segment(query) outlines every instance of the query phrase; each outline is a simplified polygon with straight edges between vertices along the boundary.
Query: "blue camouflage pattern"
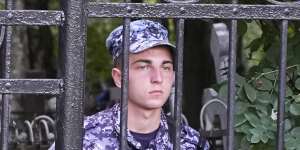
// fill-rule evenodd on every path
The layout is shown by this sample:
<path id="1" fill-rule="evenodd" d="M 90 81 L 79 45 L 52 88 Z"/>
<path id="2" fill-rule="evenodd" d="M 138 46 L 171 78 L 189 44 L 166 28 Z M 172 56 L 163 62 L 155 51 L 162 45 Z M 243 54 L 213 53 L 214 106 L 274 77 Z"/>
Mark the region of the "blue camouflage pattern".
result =
<path id="1" fill-rule="evenodd" d="M 116 104 L 111 108 L 95 114 L 86 118 L 84 122 L 85 135 L 83 141 L 83 150 L 118 150 L 120 144 L 119 140 L 120 132 L 120 108 L 119 104 Z M 199 141 L 199 139 L 203 141 L 201 146 L 203 150 L 209 150 L 209 144 L 206 140 L 202 139 L 197 131 L 186 125 L 182 124 L 181 127 L 181 134 L 180 145 L 181 149 L 186 150 L 194 150 L 199 148 L 197 148 Z M 157 133 L 156 138 L 151 141 L 147 150 L 171 150 L 173 149 L 170 137 L 169 137 L 167 120 L 165 114 L 162 112 L 160 126 Z M 141 149 L 141 144 L 136 140 L 128 130 L 127 135 L 128 149 L 137 149 L 137 150 Z"/>
<path id="2" fill-rule="evenodd" d="M 173 51 L 176 47 L 170 43 L 168 37 L 168 32 L 166 28 L 162 25 L 160 23 L 148 20 L 138 20 L 131 22 L 130 23 L 130 45 L 129 52 L 132 53 L 137 53 L 152 47 L 160 45 L 164 45 L 169 46 Z M 115 59 L 119 57 L 122 52 L 123 47 L 122 46 L 123 30 L 123 26 L 118 27 L 112 31 L 106 40 L 106 46 L 113 58 L 113 60 L 117 60 Z"/>

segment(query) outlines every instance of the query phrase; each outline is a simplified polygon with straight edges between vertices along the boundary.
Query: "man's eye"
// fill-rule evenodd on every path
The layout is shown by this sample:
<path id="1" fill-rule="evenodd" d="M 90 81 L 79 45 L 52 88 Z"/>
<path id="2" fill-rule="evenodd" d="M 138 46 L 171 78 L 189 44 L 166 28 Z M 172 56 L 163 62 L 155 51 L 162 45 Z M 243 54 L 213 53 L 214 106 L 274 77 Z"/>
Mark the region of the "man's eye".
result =
<path id="1" fill-rule="evenodd" d="M 137 69 L 144 70 L 149 69 L 149 66 L 147 65 L 141 65 L 143 66 L 138 66 Z"/>
<path id="2" fill-rule="evenodd" d="M 170 66 L 163 66 L 163 70 L 170 71 L 172 70 L 172 67 Z"/>

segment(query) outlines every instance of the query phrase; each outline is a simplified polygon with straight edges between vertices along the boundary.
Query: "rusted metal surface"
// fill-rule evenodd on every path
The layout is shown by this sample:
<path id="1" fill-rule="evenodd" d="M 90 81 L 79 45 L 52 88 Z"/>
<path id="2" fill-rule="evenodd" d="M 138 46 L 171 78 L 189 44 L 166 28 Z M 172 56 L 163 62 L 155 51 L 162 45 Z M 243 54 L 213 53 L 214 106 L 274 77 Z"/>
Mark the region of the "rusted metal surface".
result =
<path id="1" fill-rule="evenodd" d="M 124 17 L 139 18 L 169 18 L 204 19 L 202 18 L 209 19 L 277 19 L 296 20 L 300 19 L 300 6 L 292 6 L 270 5 L 248 5 L 226 4 L 184 4 L 180 3 L 176 4 L 158 4 L 124 3 L 89 3 L 88 8 L 88 17 L 115 17 L 120 18 Z M 131 8 L 131 11 L 130 11 L 126 8 Z"/>
<path id="2" fill-rule="evenodd" d="M 120 148 L 123 150 L 127 150 L 127 130 L 128 110 L 128 96 L 129 72 L 129 56 L 130 36 L 130 20 L 129 18 L 125 18 L 124 20 L 123 29 L 124 29 L 123 36 L 123 42 L 122 69 L 122 77 L 121 102 L 121 115 L 120 130 L 121 128 L 120 135 Z"/>
<path id="3" fill-rule="evenodd" d="M 58 115 L 56 119 L 57 123 L 57 134 L 55 142 L 56 142 L 55 148 L 58 150 L 77 150 L 82 149 L 83 129 L 83 110 L 85 74 L 85 57 L 86 35 L 86 24 L 87 18 L 85 14 L 86 2 L 85 0 L 61 0 L 61 6 L 66 18 L 64 24 L 60 28 L 60 41 L 59 41 L 61 53 L 60 54 L 61 71 L 61 75 L 60 75 L 64 82 L 64 91 L 59 98 L 56 110 Z"/>
<path id="4" fill-rule="evenodd" d="M 3 28 L 2 28 L 4 32 L 4 41 L 3 45 L 1 45 L 2 52 L 1 52 L 2 70 L 3 71 L 1 77 L 7 79 L 11 78 L 12 54 L 11 50 L 12 48 L 12 28 L 11 26 L 7 26 Z M 8 136 L 9 132 L 10 116 L 10 102 L 12 98 L 12 96 L 7 94 L 3 94 L 2 97 L 2 104 L 1 123 L 1 149 L 3 150 L 7 150 L 8 148 Z M 13 9 L 13 0 L 5 0 L 5 7 L 8 11 Z"/>
<path id="5" fill-rule="evenodd" d="M 0 10 L 0 25 L 60 25 L 63 23 L 64 19 L 64 15 L 62 11 L 55 11 L 37 10 Z"/>
<path id="6" fill-rule="evenodd" d="M 13 94 L 21 93 L 28 94 L 49 94 L 56 95 L 61 93 L 63 89 L 63 80 L 59 79 L 0 79 L 0 93 Z"/>

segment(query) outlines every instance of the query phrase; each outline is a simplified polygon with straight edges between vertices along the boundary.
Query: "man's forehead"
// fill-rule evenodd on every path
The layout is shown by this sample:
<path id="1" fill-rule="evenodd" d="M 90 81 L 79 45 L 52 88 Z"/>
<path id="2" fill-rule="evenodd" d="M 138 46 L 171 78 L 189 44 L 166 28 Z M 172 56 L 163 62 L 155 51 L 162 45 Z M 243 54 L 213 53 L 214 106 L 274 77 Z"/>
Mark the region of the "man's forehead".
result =
<path id="1" fill-rule="evenodd" d="M 169 49 L 162 47 L 154 47 L 156 48 L 151 48 L 142 52 L 138 53 L 132 53 L 129 55 L 129 59 L 132 61 L 141 60 L 149 60 L 151 61 L 153 59 L 163 61 L 172 61 L 172 55 Z"/>

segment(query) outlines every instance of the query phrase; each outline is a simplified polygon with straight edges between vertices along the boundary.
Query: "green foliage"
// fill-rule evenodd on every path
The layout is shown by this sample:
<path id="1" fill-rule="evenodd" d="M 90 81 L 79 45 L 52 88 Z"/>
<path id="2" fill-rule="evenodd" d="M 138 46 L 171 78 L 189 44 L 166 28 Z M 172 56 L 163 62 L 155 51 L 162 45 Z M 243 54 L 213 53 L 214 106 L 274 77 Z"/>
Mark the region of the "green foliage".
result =
<path id="1" fill-rule="evenodd" d="M 5 8 L 4 3 L 0 2 L 0 9 L 3 10 Z"/>
<path id="2" fill-rule="evenodd" d="M 278 73 L 278 70 L 270 70 L 265 68 L 262 70 L 269 70 L 269 72 L 264 72 L 260 74 L 253 79 L 248 79 L 244 77 L 238 76 L 237 85 L 236 83 L 237 91 L 237 99 L 235 109 L 235 130 L 237 135 L 242 137 L 237 139 L 241 145 L 237 145 L 241 150 L 246 141 L 247 145 L 251 145 L 249 149 L 254 150 L 259 148 L 265 148 L 269 149 L 275 146 L 276 124 L 276 118 L 278 87 L 278 82 L 276 77 Z M 285 122 L 285 135 L 292 135 L 285 139 L 286 145 L 285 144 L 286 149 L 293 149 L 293 147 L 299 148 L 299 144 L 295 141 L 299 140 L 300 136 L 298 133 L 300 128 L 300 124 L 296 120 L 300 115 L 299 89 L 296 88 L 294 83 L 300 77 L 297 73 L 297 75 L 287 81 L 287 87 L 290 91 L 290 95 L 286 91 L 286 98 L 285 103 L 286 107 Z M 227 84 L 223 84 L 219 89 L 220 96 L 226 94 L 227 90 Z M 297 71 L 297 66 L 295 65 L 288 68 L 288 70 L 294 70 L 292 71 L 288 71 L 288 74 Z M 273 74 L 275 78 L 270 75 Z M 267 85 L 263 84 L 267 83 Z"/>
<path id="3" fill-rule="evenodd" d="M 236 95 L 235 116 L 236 148 L 241 150 L 274 149 L 276 144 L 278 99 L 279 79 L 279 65 L 280 54 L 279 56 L 280 46 L 279 23 L 271 21 L 254 21 L 246 23 L 248 27 L 242 27 L 246 25 L 241 25 L 242 31 L 239 33 L 245 33 L 244 37 L 252 42 L 245 42 L 242 44 L 248 44 L 243 47 L 243 51 L 247 51 L 249 69 L 245 72 L 243 76 L 237 75 L 236 78 Z M 290 150 L 295 150 L 300 149 L 300 93 L 300 36 L 298 29 L 299 25 L 295 23 L 290 23 L 288 30 L 288 48 L 286 76 L 285 119 L 285 149 Z M 219 86 L 219 95 L 222 99 L 227 97 L 227 83 L 224 83 Z M 249 31 L 245 31 L 245 29 L 250 31 L 252 26 L 259 27 L 261 33 L 257 34 L 253 34 Z M 250 64 L 254 59 L 257 62 Z"/>
<path id="4" fill-rule="evenodd" d="M 86 54 L 87 58 L 86 60 L 87 82 L 87 87 L 89 87 L 89 92 L 92 93 L 98 93 L 100 89 L 99 88 L 100 83 L 104 83 L 111 78 L 110 72 L 111 66 L 112 68 L 111 56 L 110 56 L 108 51 L 105 46 L 105 42 L 108 35 L 116 26 L 121 24 L 119 19 L 104 19 L 98 20 L 100 19 L 96 20 L 89 20 L 88 28 L 87 33 L 87 49 Z"/>

